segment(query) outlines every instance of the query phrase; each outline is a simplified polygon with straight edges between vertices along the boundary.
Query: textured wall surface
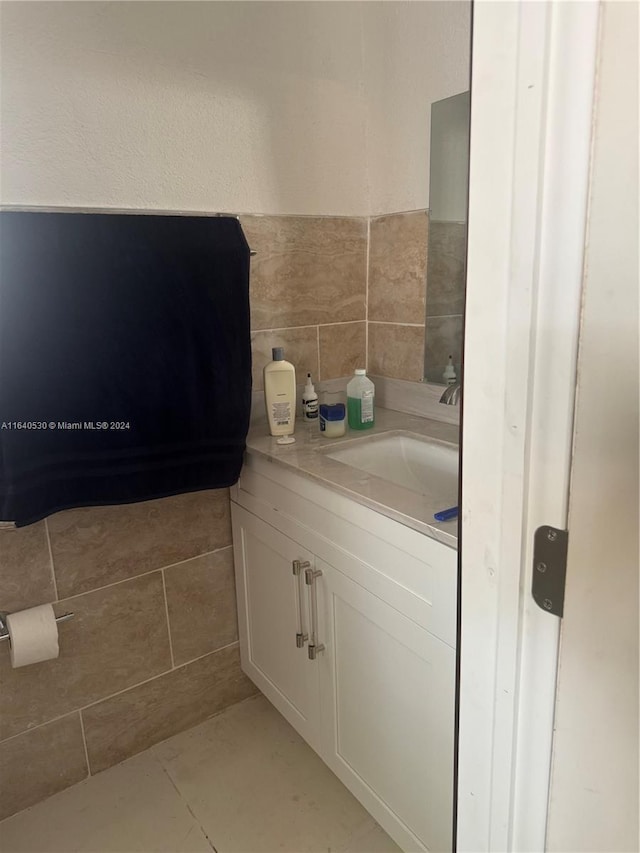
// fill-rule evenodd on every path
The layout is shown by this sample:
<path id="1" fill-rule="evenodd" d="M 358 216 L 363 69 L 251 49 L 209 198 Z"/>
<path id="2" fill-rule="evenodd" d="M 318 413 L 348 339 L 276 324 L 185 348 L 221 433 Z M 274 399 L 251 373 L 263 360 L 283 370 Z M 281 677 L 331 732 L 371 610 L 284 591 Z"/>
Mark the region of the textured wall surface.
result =
<path id="1" fill-rule="evenodd" d="M 52 601 L 58 614 L 72 610 L 75 618 L 59 627 L 60 658 L 12 670 L 7 642 L 0 647 L 0 679 L 3 699 L 0 720 L 0 817 L 11 814 L 200 721 L 256 691 L 240 670 L 228 490 L 198 492 L 130 505 L 69 510 L 22 529 L 0 531 L 0 601 L 9 612 Z"/>
<path id="2" fill-rule="evenodd" d="M 267 213 L 364 215 L 428 207 L 429 103 L 468 88 L 469 2 L 427 2 L 362 3 L 288 2 L 5 3 L 2 12 L 2 203 Z"/>
<path id="3" fill-rule="evenodd" d="M 360 158 L 364 147 L 365 115 L 361 82 L 360 15 L 356 4 L 280 3 L 245 2 L 51 3 L 8 3 L 3 10 L 2 101 L 4 131 L 3 194 L 6 203 L 257 212 L 363 212 L 366 175 Z"/>
<path id="4" fill-rule="evenodd" d="M 364 2 L 365 85 L 367 114 L 367 155 L 369 179 L 368 213 L 375 215 L 430 207 L 429 190 L 430 127 L 431 103 L 469 89 L 470 27 L 470 2 L 450 0 L 431 2 Z"/>

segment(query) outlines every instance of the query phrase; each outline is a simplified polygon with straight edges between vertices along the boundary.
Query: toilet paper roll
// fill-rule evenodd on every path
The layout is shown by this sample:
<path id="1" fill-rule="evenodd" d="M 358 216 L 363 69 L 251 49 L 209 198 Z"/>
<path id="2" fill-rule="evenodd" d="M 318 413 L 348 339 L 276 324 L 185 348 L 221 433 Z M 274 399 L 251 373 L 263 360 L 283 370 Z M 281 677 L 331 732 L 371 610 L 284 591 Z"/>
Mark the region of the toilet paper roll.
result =
<path id="1" fill-rule="evenodd" d="M 12 666 L 15 668 L 51 659 L 57 658 L 59 654 L 58 631 L 54 610 L 51 604 L 47 604 L 10 614 L 5 618 L 10 639 L 10 655 Z"/>

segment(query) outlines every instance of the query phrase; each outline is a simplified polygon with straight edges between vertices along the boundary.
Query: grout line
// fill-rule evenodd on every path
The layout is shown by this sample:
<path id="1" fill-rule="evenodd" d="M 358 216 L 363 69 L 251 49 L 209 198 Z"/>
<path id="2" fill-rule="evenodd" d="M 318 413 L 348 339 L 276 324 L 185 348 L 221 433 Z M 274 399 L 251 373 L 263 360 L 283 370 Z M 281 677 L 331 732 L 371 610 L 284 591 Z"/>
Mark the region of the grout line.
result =
<path id="1" fill-rule="evenodd" d="M 365 326 L 365 368 L 368 372 L 369 366 L 369 280 L 370 258 L 371 232 L 371 217 L 367 217 L 367 222 L 366 262 L 365 277 L 365 315 L 366 319 Z"/>
<path id="2" fill-rule="evenodd" d="M 401 323 L 390 321 L 374 321 L 372 320 L 367 322 L 371 323 L 369 324 L 382 325 L 402 326 L 409 327 L 425 328 L 425 323 Z M 453 316 L 458 316 L 456 315 L 450 315 Z"/>
<path id="3" fill-rule="evenodd" d="M 320 344 L 320 327 L 319 324 L 316 328 L 317 349 L 318 363 L 318 382 L 322 381 L 321 355 Z"/>
<path id="4" fill-rule="evenodd" d="M 344 321 L 339 321 L 324 323 L 309 324 L 298 326 L 290 326 L 259 329 L 251 329 L 251 335 L 264 334 L 276 332 L 282 332 L 307 329 L 319 327 L 324 327 L 340 325 L 345 325 L 366 322 L 366 316 L 363 318 Z"/>
<path id="5" fill-rule="evenodd" d="M 109 695 L 96 700 L 84 706 L 78 710 L 85 710 L 117 696 L 169 674 L 219 652 L 225 649 L 239 645 L 239 640 L 230 643 L 185 662 L 177 665 L 172 669 L 166 670 L 140 682 L 126 687 L 121 690 Z"/>
<path id="6" fill-rule="evenodd" d="M 66 712 L 23 730 L 1 740 L 0 743 L 4 743 L 31 732 L 76 713 L 87 710 L 94 706 L 123 694 L 157 679 L 168 675 L 207 657 L 229 648 L 240 645 L 238 640 L 232 642 L 183 663 L 179 664 L 173 669 L 167 669 L 148 678 L 134 684 L 128 686 L 120 690 L 79 707 L 71 709 Z"/>
<path id="7" fill-rule="evenodd" d="M 213 554 L 233 547 L 232 543 L 229 544 L 194 556 L 180 561 L 160 567 L 163 571 L 183 564 L 195 559 Z"/>
<path id="8" fill-rule="evenodd" d="M 332 326 L 337 325 L 347 325 L 357 323 L 361 323 L 366 322 L 366 310 L 365 312 L 365 318 L 353 320 L 343 321 L 339 321 L 328 323 L 322 323 L 316 324 L 320 327 Z"/>
<path id="9" fill-rule="evenodd" d="M 175 663 L 172 640 L 167 595 L 165 573 L 163 568 L 161 572 L 162 577 L 163 593 L 168 636 L 170 656 L 172 669 L 175 669 Z"/>
<path id="10" fill-rule="evenodd" d="M 92 776 L 90 763 L 88 753 L 87 743 L 83 717 L 81 709 L 78 712 L 80 720 L 81 730 L 85 756 L 87 766 L 88 778 Z"/>
<path id="11" fill-rule="evenodd" d="M 127 578 L 97 587 L 80 592 L 62 599 L 60 599 L 60 602 L 70 601 L 89 594 L 100 591 L 144 577 L 148 576 L 154 573 L 162 570 L 162 568 L 155 568 Z"/>
<path id="12" fill-rule="evenodd" d="M 262 334 L 266 334 L 276 332 L 310 329 L 314 328 L 319 324 L 303 324 L 305 325 L 291 326 L 277 327 L 261 329 L 251 329 L 251 335 Z"/>
<path id="13" fill-rule="evenodd" d="M 154 755 L 154 757 L 160 766 L 178 796 L 183 803 L 197 825 L 200 829 L 211 849 L 215 853 L 219 853 L 211 840 L 204 827 L 192 809 L 188 799 L 183 795 L 168 769 L 163 762 L 158 756 Z"/>
<path id="14" fill-rule="evenodd" d="M 65 598 L 59 601 L 68 601 L 95 592 L 99 591 L 143 577 L 147 576 L 156 572 L 182 565 L 186 563 L 233 547 L 231 543 L 230 544 L 199 554 L 193 556 L 177 562 L 145 571 L 117 581 L 97 587 L 92 588 Z"/>
<path id="15" fill-rule="evenodd" d="M 176 670 L 196 662 L 205 658 L 212 654 L 214 654 L 224 650 L 235 646 L 239 646 L 239 639 L 216 648 L 176 666 Z"/>
<path id="16" fill-rule="evenodd" d="M 54 562 L 53 557 L 50 534 L 48 526 L 48 519 L 44 518 L 45 526 L 45 534 L 47 543 L 50 562 L 50 568 L 54 592 L 54 601 L 58 602 L 58 595 L 57 582 L 55 574 Z"/>
<path id="17" fill-rule="evenodd" d="M 446 314 L 426 315 L 425 319 L 427 321 L 431 320 L 435 320 L 445 318 L 450 318 L 463 317 L 462 313 L 458 313 L 456 314 Z"/>

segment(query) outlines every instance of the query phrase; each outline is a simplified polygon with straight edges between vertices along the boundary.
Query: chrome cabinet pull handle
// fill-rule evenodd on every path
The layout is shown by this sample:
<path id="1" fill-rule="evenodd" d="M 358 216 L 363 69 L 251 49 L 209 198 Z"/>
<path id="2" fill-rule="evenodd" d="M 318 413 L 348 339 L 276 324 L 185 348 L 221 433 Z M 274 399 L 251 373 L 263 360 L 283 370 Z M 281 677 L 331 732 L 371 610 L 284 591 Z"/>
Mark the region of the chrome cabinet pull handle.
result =
<path id="1" fill-rule="evenodd" d="M 298 627 L 299 630 L 296 633 L 296 647 L 301 649 L 310 637 L 304 628 L 304 599 L 302 583 L 302 571 L 311 565 L 309 561 L 292 560 L 293 573 L 298 579 Z"/>
<path id="2" fill-rule="evenodd" d="M 318 620 L 317 597 L 316 580 L 323 575 L 322 570 L 310 568 L 306 568 L 305 573 L 305 582 L 310 587 L 311 607 L 311 635 L 308 647 L 308 656 L 310 660 L 316 660 L 317 654 L 325 650 L 325 645 L 318 642 Z"/>

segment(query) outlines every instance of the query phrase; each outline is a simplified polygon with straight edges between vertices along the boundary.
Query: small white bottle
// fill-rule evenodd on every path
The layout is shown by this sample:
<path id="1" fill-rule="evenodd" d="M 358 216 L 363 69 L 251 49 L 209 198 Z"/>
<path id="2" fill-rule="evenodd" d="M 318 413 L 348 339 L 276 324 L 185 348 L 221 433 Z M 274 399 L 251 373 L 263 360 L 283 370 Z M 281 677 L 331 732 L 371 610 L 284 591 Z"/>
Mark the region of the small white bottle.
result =
<path id="1" fill-rule="evenodd" d="M 316 422 L 318 418 L 318 395 L 312 382 L 311 373 L 308 373 L 306 384 L 303 391 L 302 402 L 303 417 L 305 421 Z"/>
<path id="2" fill-rule="evenodd" d="M 443 373 L 443 379 L 447 385 L 454 385 L 457 381 L 457 376 L 454 364 L 453 365 L 452 355 L 449 355 L 447 365 Z"/>
<path id="3" fill-rule="evenodd" d="M 295 428 L 296 390 L 295 369 L 292 364 L 284 360 L 284 351 L 282 347 L 274 347 L 272 351 L 272 361 L 264 367 L 264 387 L 266 410 L 271 435 L 279 437 L 277 443 L 282 444 L 294 443 L 293 433 Z"/>

